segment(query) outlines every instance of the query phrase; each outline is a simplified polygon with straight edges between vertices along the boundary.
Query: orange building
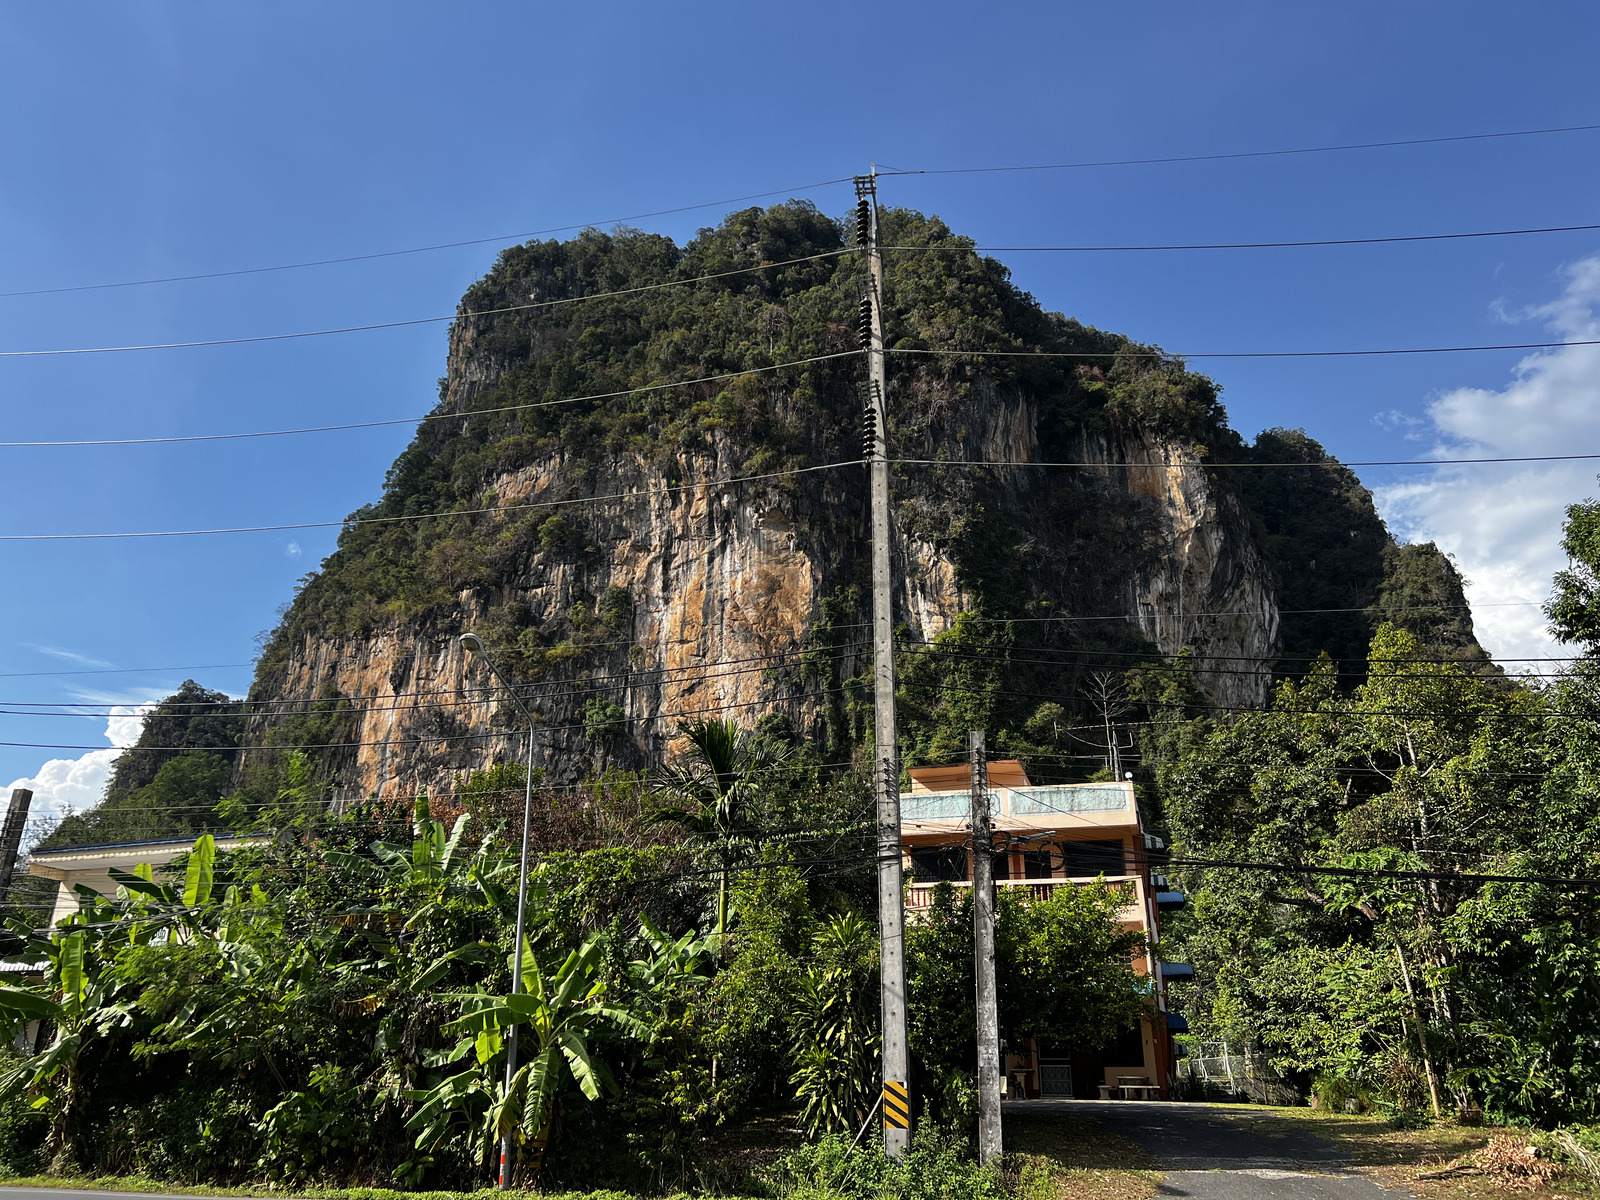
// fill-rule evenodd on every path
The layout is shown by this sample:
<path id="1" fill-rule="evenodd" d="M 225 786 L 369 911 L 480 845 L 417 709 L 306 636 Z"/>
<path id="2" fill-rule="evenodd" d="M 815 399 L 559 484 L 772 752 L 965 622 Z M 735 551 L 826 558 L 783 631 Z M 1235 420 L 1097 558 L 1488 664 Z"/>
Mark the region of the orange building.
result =
<path id="1" fill-rule="evenodd" d="M 997 760 L 987 764 L 995 847 L 994 874 L 997 889 L 1020 889 L 1027 898 L 1046 899 L 1054 888 L 1086 885 L 1100 879 L 1123 890 L 1125 902 L 1117 916 L 1123 927 L 1146 934 L 1147 949 L 1133 965 L 1153 994 L 1153 1013 L 1116 1043 L 1103 1047 L 1029 1045 L 1008 1048 L 1006 1090 L 1011 1097 L 1168 1098 L 1176 1069 L 1172 1030 L 1185 1028 L 1181 1018 L 1167 1013 L 1165 980 L 1193 973 L 1185 964 L 1160 962 L 1160 909 L 1183 904 L 1183 897 L 1147 868 L 1148 851 L 1161 845 L 1144 832 L 1130 781 L 1034 787 L 1016 760 Z M 931 904 L 936 886 L 971 887 L 970 766 L 912 768 L 912 791 L 901 794 L 901 838 L 908 884 L 906 898 L 908 922 Z"/>

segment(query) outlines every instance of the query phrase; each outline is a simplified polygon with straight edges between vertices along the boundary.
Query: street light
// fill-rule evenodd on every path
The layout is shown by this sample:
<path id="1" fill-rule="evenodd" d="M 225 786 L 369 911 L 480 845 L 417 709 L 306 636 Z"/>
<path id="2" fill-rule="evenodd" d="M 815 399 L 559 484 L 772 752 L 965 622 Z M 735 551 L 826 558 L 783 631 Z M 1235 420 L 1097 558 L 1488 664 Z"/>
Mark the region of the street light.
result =
<path id="1" fill-rule="evenodd" d="M 479 655 L 528 720 L 528 733 L 525 800 L 513 960 L 512 995 L 522 992 L 522 965 L 528 874 L 533 774 L 534 718 L 532 712 L 506 679 L 494 661 L 488 654 L 480 637 L 474 633 L 468 632 L 460 636 L 459 643 L 468 653 Z M 502 1190 L 510 1186 L 512 1136 L 509 1128 L 501 1139 L 499 1185 Z M 505 1083 L 508 1094 L 516 1071 L 518 1042 L 517 1037 L 518 1026 L 512 1024 L 506 1038 L 507 1061 Z"/>

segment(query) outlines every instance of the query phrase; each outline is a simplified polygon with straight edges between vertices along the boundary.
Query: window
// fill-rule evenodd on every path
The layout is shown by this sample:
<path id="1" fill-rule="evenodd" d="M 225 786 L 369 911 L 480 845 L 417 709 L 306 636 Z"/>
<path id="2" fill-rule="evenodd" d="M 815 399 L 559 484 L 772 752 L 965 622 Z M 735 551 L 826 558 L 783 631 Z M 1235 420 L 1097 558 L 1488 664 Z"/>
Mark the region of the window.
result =
<path id="1" fill-rule="evenodd" d="M 910 850 L 915 879 L 919 882 L 964 881 L 967 877 L 967 851 L 961 847 L 923 847 Z"/>
<path id="2" fill-rule="evenodd" d="M 1069 877 L 1095 876 L 1101 874 L 1120 875 L 1125 873 L 1124 856 L 1124 843 L 1120 840 L 1099 841 L 1066 841 L 1061 844 L 1065 873 Z"/>
<path id="3" fill-rule="evenodd" d="M 1051 850 L 1047 847 L 1023 851 L 1024 878 L 1029 879 L 1047 879 L 1053 876 Z"/>

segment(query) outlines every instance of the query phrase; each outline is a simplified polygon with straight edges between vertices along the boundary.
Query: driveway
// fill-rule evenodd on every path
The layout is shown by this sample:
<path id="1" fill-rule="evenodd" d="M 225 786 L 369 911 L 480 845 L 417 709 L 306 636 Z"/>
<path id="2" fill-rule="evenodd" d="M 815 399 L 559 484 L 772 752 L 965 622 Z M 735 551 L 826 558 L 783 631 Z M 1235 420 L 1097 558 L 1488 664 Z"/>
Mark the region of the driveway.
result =
<path id="1" fill-rule="evenodd" d="M 1399 1193 L 1384 1189 L 1366 1177 L 1345 1173 L 1338 1150 L 1330 1143 L 1303 1132 L 1269 1112 L 1247 1106 L 1170 1102 L 1046 1100 L 1006 1102 L 1004 1112 L 1038 1114 L 1065 1113 L 1092 1118 L 1108 1131 L 1123 1136 L 1146 1152 L 1166 1174 L 1157 1194 L 1211 1200 L 1393 1200 Z"/>

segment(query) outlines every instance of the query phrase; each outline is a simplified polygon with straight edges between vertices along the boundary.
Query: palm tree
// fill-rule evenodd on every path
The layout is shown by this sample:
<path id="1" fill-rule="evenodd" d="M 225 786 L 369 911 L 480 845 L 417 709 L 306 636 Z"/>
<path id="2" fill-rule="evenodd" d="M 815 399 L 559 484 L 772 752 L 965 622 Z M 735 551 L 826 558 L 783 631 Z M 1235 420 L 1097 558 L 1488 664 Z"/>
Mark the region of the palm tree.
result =
<path id="1" fill-rule="evenodd" d="M 738 837 L 752 831 L 757 799 L 766 776 L 787 763 L 793 753 L 789 748 L 754 736 L 729 719 L 698 719 L 680 726 L 678 732 L 691 743 L 682 761 L 662 772 L 662 791 L 670 800 L 653 814 L 654 821 L 678 823 L 694 838 L 714 845 L 720 862 L 715 936 L 719 946 L 727 930 L 729 915 L 729 878 Z"/>

